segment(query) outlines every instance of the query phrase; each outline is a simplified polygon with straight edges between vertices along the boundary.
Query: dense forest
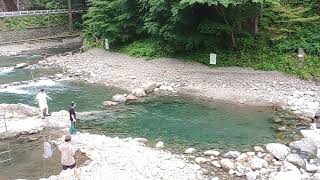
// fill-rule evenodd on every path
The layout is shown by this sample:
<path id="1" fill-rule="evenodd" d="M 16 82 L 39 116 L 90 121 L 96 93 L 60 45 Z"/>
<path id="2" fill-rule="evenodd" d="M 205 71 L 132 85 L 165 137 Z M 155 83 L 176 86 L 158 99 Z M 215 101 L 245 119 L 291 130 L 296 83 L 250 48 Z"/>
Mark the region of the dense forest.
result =
<path id="1" fill-rule="evenodd" d="M 133 56 L 150 58 L 159 57 L 175 57 L 187 60 L 194 60 L 205 64 L 209 64 L 209 53 L 213 52 L 218 54 L 217 66 L 239 66 L 265 70 L 279 70 L 284 72 L 296 74 L 304 78 L 320 77 L 320 0 L 255 0 L 251 1 L 247 0 L 240 1 L 235 0 L 108 0 L 92 0 L 89 8 L 84 18 L 85 35 L 89 46 L 103 46 L 103 39 L 108 38 L 112 47 Z M 297 48 L 303 48 L 306 54 L 303 67 L 299 66 L 297 59 Z"/>

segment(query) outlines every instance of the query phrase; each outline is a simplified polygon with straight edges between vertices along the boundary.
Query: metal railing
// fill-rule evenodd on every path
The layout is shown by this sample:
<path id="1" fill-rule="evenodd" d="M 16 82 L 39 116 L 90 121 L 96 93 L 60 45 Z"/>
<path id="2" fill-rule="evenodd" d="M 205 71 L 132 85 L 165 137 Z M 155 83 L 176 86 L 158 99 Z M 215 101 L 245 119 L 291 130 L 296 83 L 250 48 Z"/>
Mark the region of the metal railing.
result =
<path id="1" fill-rule="evenodd" d="M 26 16 L 34 16 L 38 15 L 55 14 L 62 14 L 70 12 L 67 10 L 69 9 L 59 9 L 55 10 L 41 10 L 25 11 L 21 11 L 5 12 L 0 12 L 0 17 L 9 17 Z M 83 10 L 72 10 L 72 13 L 79 13 L 83 12 Z"/>

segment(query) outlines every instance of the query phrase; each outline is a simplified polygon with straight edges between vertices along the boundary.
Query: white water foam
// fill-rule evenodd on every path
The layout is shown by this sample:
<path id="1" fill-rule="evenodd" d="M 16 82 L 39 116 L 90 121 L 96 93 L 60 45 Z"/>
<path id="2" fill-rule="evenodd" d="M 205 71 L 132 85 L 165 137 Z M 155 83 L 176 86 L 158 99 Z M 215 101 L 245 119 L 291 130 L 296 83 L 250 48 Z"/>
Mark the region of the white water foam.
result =
<path id="1" fill-rule="evenodd" d="M 1 94 L 2 93 L 6 93 L 19 94 L 31 94 L 31 92 L 27 90 L 20 89 L 16 87 L 6 87 L 8 88 L 0 89 Z"/>
<path id="2" fill-rule="evenodd" d="M 0 67 L 0 75 L 4 75 L 10 73 L 14 71 L 14 67 Z"/>
<path id="3" fill-rule="evenodd" d="M 6 88 L 2 89 L 0 89 L 0 92 L 16 94 L 35 94 L 34 89 L 30 89 L 30 87 L 35 87 L 37 90 L 37 87 L 48 87 L 57 85 L 58 84 L 54 81 L 49 79 L 42 79 L 44 80 L 34 81 L 36 82 L 31 82 L 27 84 L 15 86 L 10 86 Z"/>

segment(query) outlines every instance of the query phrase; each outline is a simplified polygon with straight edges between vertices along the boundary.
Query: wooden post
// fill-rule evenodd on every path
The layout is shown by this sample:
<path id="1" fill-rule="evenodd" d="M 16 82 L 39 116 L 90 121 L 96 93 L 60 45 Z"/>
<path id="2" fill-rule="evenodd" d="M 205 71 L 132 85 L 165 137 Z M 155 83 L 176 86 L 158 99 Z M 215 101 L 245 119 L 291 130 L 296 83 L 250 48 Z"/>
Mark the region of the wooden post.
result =
<path id="1" fill-rule="evenodd" d="M 72 7 L 71 0 L 68 0 L 68 6 L 69 14 L 68 12 L 69 16 L 69 28 L 71 34 L 73 31 L 73 24 L 72 11 Z"/>

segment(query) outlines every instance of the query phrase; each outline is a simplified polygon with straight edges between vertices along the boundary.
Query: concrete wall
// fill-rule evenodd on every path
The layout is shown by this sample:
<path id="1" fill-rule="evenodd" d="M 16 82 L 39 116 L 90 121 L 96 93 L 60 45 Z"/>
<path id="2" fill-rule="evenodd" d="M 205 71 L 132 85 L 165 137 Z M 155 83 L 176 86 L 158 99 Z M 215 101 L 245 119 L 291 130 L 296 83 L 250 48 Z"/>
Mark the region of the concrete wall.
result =
<path id="1" fill-rule="evenodd" d="M 60 26 L 55 26 L 57 27 L 43 28 L 30 29 L 20 30 L 11 30 L 1 31 L 0 29 L 0 43 L 7 42 L 25 40 L 30 39 L 34 39 L 51 36 L 62 35 L 60 34 L 68 30 L 66 27 Z"/>

